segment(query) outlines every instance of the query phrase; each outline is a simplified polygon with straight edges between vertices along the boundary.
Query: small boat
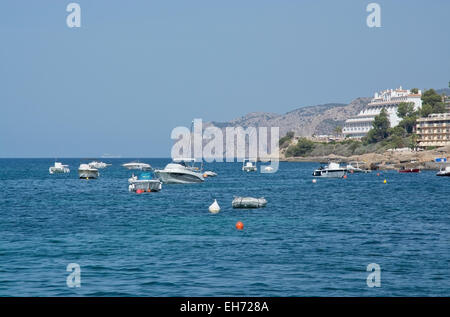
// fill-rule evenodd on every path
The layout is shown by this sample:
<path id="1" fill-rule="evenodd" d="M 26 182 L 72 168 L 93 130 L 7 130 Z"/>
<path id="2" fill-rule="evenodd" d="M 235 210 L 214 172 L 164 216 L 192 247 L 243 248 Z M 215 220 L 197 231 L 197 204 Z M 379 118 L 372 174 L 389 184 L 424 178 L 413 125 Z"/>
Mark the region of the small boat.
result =
<path id="1" fill-rule="evenodd" d="M 347 172 L 352 173 L 368 173 L 372 172 L 370 170 L 366 170 L 359 167 L 359 162 L 350 162 L 346 167 Z"/>
<path id="2" fill-rule="evenodd" d="M 420 169 L 416 168 L 407 168 L 403 167 L 398 170 L 399 173 L 419 173 L 420 171 Z"/>
<path id="3" fill-rule="evenodd" d="M 79 167 L 78 172 L 80 180 L 81 179 L 95 179 L 99 177 L 99 173 L 98 169 L 94 168 L 89 166 L 89 164 L 81 164 Z"/>
<path id="4" fill-rule="evenodd" d="M 185 184 L 188 183 L 199 183 L 205 181 L 200 167 L 195 166 L 195 159 L 174 159 L 171 163 L 167 164 L 164 169 L 156 169 L 154 172 L 157 177 L 164 183 L 170 184 L 171 183 Z"/>
<path id="5" fill-rule="evenodd" d="M 122 165 L 122 166 L 130 170 L 151 170 L 151 166 L 149 164 L 138 162 L 131 162 L 123 164 Z"/>
<path id="6" fill-rule="evenodd" d="M 89 166 L 97 169 L 102 169 L 112 165 L 113 164 L 108 164 L 103 162 L 95 161 L 91 161 L 93 162 L 88 163 Z"/>
<path id="7" fill-rule="evenodd" d="M 345 176 L 348 169 L 340 167 L 341 166 L 337 163 L 331 162 L 326 166 L 322 166 L 315 170 L 312 175 L 315 177 L 334 178 L 341 178 Z"/>
<path id="8" fill-rule="evenodd" d="M 450 176 L 450 166 L 448 166 L 444 168 L 441 168 L 439 172 L 437 172 L 436 176 Z"/>
<path id="9" fill-rule="evenodd" d="M 50 174 L 63 173 L 70 173 L 70 169 L 69 169 L 68 165 L 64 165 L 60 162 L 56 162 L 55 161 L 54 166 L 49 167 L 49 172 Z"/>
<path id="10" fill-rule="evenodd" d="M 256 160 L 245 160 L 244 158 L 243 162 L 242 171 L 250 172 L 253 171 L 257 171 L 256 162 Z"/>
<path id="11" fill-rule="evenodd" d="M 205 171 L 204 173 L 203 171 L 203 176 L 204 178 L 209 177 L 213 177 L 217 176 L 217 173 L 216 173 L 212 171 Z"/>
<path id="12" fill-rule="evenodd" d="M 129 185 L 128 190 L 129 188 L 129 191 L 137 192 L 139 190 L 143 192 L 157 192 L 161 190 L 162 188 L 162 182 L 158 179 L 153 179 L 150 173 L 143 173 L 139 175 L 139 177 L 132 174 L 132 177 L 128 179 Z"/>
<path id="13" fill-rule="evenodd" d="M 259 198 L 249 197 L 235 197 L 232 202 L 232 207 L 235 208 L 258 208 L 265 207 L 267 203 L 267 200 L 263 197 Z"/>

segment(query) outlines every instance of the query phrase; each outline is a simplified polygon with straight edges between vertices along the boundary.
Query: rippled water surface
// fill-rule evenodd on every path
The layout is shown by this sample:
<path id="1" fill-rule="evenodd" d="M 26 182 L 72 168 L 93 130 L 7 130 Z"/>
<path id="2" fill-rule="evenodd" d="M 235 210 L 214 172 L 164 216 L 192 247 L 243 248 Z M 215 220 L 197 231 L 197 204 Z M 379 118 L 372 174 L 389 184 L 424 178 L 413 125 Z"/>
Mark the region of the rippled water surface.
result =
<path id="1" fill-rule="evenodd" d="M 81 162 L 78 158 L 61 160 L 73 170 L 69 175 L 48 175 L 48 168 L 54 161 L 46 159 L 0 159 L 0 296 L 364 296 L 450 296 L 450 178 L 435 177 L 435 172 L 423 172 L 419 174 L 400 174 L 393 172 L 351 175 L 346 179 L 320 179 L 313 185 L 311 174 L 317 163 L 281 163 L 279 171 L 273 174 L 245 173 L 241 171 L 241 163 L 208 163 L 206 168 L 217 172 L 219 177 L 206 179 L 203 184 L 163 185 L 162 192 L 137 195 L 128 192 L 127 179 L 131 173 L 119 165 L 130 160 L 109 159 L 113 166 L 103 170 L 99 179 L 86 181 L 77 179 L 76 169 Z M 231 209 L 231 201 L 236 195 L 263 196 L 268 200 L 267 208 L 251 210 Z M 66 284 L 68 263 L 78 263 L 81 267 L 81 288 L 69 288 Z M 381 267 L 381 288 L 369 288 L 366 283 L 368 263 L 378 263 Z M 213 215 L 207 211 L 214 198 L 221 205 L 221 213 Z M 142 161 L 161 168 L 170 160 L 148 159 Z M 243 231 L 236 230 L 235 223 L 240 220 L 246 225 Z"/>

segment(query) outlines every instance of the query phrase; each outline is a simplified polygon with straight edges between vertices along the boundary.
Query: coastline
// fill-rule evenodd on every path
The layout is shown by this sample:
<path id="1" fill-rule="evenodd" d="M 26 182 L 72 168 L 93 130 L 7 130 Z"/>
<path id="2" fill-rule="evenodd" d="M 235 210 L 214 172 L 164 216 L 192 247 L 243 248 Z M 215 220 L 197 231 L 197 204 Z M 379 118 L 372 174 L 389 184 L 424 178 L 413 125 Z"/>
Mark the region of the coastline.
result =
<path id="1" fill-rule="evenodd" d="M 396 170 L 402 167 L 413 168 L 418 168 L 422 170 L 439 170 L 443 163 L 439 163 L 435 162 L 435 158 L 446 157 L 447 159 L 450 155 L 450 146 L 444 146 L 432 150 L 414 151 L 410 150 L 396 151 L 386 151 L 383 153 L 368 153 L 360 155 L 342 156 L 332 154 L 323 156 L 286 157 L 282 154 L 280 154 L 280 161 L 285 162 L 327 162 L 331 161 L 340 162 L 348 162 L 355 161 L 360 162 L 360 167 L 373 170 Z"/>

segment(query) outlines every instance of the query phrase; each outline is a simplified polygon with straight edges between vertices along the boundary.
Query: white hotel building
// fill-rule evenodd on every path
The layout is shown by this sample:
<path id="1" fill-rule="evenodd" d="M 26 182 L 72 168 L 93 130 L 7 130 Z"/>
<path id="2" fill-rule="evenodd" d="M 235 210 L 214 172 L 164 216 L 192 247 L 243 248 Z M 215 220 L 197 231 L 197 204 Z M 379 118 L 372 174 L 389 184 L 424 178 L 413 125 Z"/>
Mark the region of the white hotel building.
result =
<path id="1" fill-rule="evenodd" d="M 413 94 L 410 90 L 406 90 L 401 87 L 397 89 L 391 89 L 385 90 L 379 93 L 375 93 L 373 98 L 366 108 L 361 111 L 358 115 L 347 120 L 346 121 L 342 131 L 345 137 L 354 138 L 361 138 L 367 135 L 368 131 L 372 128 L 372 123 L 375 117 L 380 113 L 382 109 L 385 109 L 389 117 L 391 127 L 397 126 L 401 120 L 397 114 L 398 105 L 403 102 L 409 103 L 409 102 L 413 103 L 416 110 L 422 107 L 421 93 L 420 89 L 417 94 Z"/>

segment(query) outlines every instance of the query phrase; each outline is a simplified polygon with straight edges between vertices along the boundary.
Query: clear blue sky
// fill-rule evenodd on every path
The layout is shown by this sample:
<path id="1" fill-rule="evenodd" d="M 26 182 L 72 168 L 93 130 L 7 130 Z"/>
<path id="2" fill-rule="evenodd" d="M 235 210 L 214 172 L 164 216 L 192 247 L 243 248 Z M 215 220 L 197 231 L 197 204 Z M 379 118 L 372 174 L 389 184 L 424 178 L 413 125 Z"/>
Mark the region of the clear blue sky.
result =
<path id="1" fill-rule="evenodd" d="M 396 87 L 445 88 L 450 80 L 450 0 L 429 1 L 423 0 L 404 1 L 310 0 L 238 0 L 123 1 L 81 0 L 77 1 L 49 0 L 32 1 L 2 0 L 0 6 L 0 157 L 32 157 L 97 156 L 106 153 L 132 157 L 169 156 L 171 147 L 170 132 L 176 126 L 189 126 L 192 119 L 224 121 L 255 111 L 284 113 L 300 106 L 334 102 L 346 103 L 359 96 L 370 96 L 377 90 Z M 71 2 L 79 3 L 82 10 L 81 29 L 71 29 L 66 26 L 66 5 Z M 382 28 L 368 28 L 366 24 L 366 4 L 377 1 L 381 6 Z"/>

